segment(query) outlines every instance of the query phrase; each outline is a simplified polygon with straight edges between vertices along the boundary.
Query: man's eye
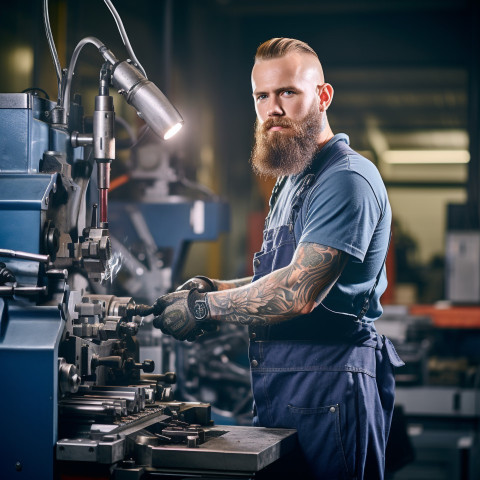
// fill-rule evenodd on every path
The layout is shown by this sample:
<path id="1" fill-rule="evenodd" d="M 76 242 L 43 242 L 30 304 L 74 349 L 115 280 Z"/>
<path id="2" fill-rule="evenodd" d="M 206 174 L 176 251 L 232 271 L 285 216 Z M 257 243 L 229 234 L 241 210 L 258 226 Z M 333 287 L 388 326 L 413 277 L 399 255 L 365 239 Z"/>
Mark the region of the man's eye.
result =
<path id="1" fill-rule="evenodd" d="M 284 91 L 283 94 L 285 96 L 290 96 L 295 94 L 295 92 L 294 91 L 286 90 L 288 91 Z"/>
<path id="2" fill-rule="evenodd" d="M 267 98 L 267 95 L 261 94 L 263 95 L 258 95 L 257 97 L 257 101 L 259 101 Z"/>

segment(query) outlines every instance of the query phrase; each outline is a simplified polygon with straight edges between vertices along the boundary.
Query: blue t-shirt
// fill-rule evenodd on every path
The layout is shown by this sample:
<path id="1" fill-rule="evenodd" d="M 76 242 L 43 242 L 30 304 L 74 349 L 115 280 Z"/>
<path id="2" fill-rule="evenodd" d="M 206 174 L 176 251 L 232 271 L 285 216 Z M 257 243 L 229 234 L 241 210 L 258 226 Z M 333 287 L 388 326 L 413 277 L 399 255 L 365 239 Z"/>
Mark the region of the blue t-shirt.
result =
<path id="1" fill-rule="evenodd" d="M 322 303 L 327 308 L 334 311 L 354 315 L 359 314 L 375 283 L 377 275 L 381 272 L 378 284 L 372 297 L 364 320 L 373 321 L 380 317 L 382 310 L 379 300 L 387 285 L 384 262 L 389 242 L 391 223 L 391 210 L 385 186 L 377 169 L 373 163 L 350 149 L 348 136 L 344 134 L 337 134 L 326 144 L 315 158 L 314 162 L 326 162 L 340 147 L 342 156 L 324 170 L 309 189 L 295 224 L 295 237 L 297 244 L 305 242 L 320 244 L 331 247 L 349 254 L 349 259 L 341 275 Z M 270 216 L 269 228 L 275 228 L 288 223 L 293 197 L 300 185 L 304 174 L 288 177 L 278 197 Z M 345 143 L 336 145 L 337 141 Z"/>

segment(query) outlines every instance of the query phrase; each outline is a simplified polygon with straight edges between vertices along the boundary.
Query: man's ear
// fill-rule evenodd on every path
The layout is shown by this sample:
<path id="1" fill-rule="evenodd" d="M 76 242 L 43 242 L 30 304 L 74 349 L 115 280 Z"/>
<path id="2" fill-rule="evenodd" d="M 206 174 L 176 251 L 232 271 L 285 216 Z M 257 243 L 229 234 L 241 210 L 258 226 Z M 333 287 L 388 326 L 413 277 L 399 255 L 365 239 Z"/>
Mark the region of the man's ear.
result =
<path id="1" fill-rule="evenodd" d="M 319 103 L 320 111 L 326 111 L 329 107 L 333 99 L 334 91 L 332 86 L 328 83 L 324 83 L 324 84 L 317 86 L 317 93 L 319 97 Z"/>

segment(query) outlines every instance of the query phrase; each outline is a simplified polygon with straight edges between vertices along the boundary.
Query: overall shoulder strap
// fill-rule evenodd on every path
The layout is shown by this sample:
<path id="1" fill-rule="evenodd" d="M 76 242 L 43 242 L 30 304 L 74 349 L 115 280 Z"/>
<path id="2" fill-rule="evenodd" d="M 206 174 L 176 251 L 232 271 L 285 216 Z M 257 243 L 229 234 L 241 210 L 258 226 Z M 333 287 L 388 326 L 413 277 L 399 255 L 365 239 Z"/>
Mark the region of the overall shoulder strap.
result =
<path id="1" fill-rule="evenodd" d="M 348 145 L 341 141 L 337 141 L 328 151 L 329 157 L 323 158 L 322 151 L 319 152 L 309 168 L 302 182 L 293 199 L 292 208 L 288 223 L 290 232 L 292 232 L 299 212 L 302 207 L 310 187 L 314 184 L 321 175 L 325 171 L 348 153 L 344 147 L 349 148 Z"/>
<path id="2" fill-rule="evenodd" d="M 267 216 L 265 220 L 264 230 L 267 230 L 272 212 L 277 200 L 280 193 L 287 179 L 287 176 L 283 176 L 278 178 L 273 188 L 269 201 L 269 211 Z"/>
<path id="3" fill-rule="evenodd" d="M 350 147 L 343 141 L 336 141 L 328 150 L 329 157 L 323 158 L 326 152 L 322 150 L 316 154 L 311 164 L 306 171 L 301 184 L 294 197 L 292 206 L 292 210 L 289 221 L 289 227 L 291 232 L 298 213 L 301 208 L 306 195 L 310 187 L 323 172 L 340 158 L 347 154 Z M 265 220 L 265 230 L 268 228 L 270 217 L 281 190 L 284 186 L 288 177 L 283 176 L 278 178 L 273 188 L 269 203 L 269 212 Z"/>

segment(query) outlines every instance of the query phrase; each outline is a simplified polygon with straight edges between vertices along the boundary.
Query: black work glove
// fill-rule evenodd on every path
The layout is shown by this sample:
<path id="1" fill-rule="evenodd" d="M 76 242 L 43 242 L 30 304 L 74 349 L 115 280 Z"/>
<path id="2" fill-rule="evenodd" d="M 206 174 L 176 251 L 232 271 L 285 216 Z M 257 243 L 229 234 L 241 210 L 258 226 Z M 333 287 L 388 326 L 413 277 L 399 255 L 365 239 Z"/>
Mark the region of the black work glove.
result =
<path id="1" fill-rule="evenodd" d="M 153 313 L 158 316 L 153 321 L 154 327 L 158 328 L 164 333 L 172 336 L 178 340 L 194 341 L 207 331 L 211 331 L 216 329 L 215 322 L 211 321 L 207 303 L 200 303 L 206 300 L 206 295 L 195 288 L 188 291 L 184 290 L 168 294 L 161 297 L 156 301 L 153 307 Z M 197 313 L 197 317 L 202 316 L 201 320 L 196 319 L 194 312 L 196 308 Z M 198 300 L 199 304 L 195 305 Z"/>
<path id="2" fill-rule="evenodd" d="M 216 291 L 217 289 L 213 281 L 207 277 L 203 276 L 196 276 L 189 279 L 182 285 L 177 288 L 176 291 L 190 290 L 194 288 L 198 289 L 199 292 L 207 292 Z"/>

